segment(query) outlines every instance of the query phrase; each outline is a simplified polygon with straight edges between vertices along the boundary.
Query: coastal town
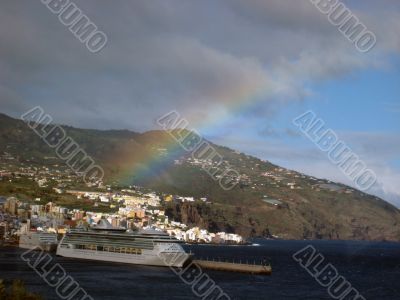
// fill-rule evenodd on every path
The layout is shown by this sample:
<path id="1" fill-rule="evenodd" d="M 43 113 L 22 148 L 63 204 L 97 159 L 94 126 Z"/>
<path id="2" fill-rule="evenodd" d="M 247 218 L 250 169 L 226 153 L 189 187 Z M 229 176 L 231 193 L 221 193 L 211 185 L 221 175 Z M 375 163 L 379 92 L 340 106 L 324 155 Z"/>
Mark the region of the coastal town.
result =
<path id="1" fill-rule="evenodd" d="M 21 236 L 32 231 L 37 232 L 64 234 L 69 230 L 81 226 L 93 226 L 103 219 L 108 221 L 115 228 L 125 228 L 126 230 L 149 229 L 165 232 L 179 240 L 188 243 L 241 244 L 245 242 L 244 238 L 237 234 L 224 232 L 210 232 L 206 229 L 188 225 L 169 218 L 165 212 L 165 206 L 187 202 L 200 202 L 206 205 L 212 204 L 206 197 L 199 198 L 176 195 L 160 194 L 136 186 L 120 187 L 113 187 L 99 182 L 83 184 L 79 177 L 68 169 L 58 165 L 51 167 L 35 167 L 29 164 L 24 164 L 17 166 L 3 163 L 16 160 L 6 152 L 1 158 L 0 182 L 14 189 L 15 194 L 8 196 L 0 196 L 0 241 L 17 244 Z M 31 197 L 26 197 L 27 191 L 22 197 L 18 187 L 23 187 L 32 192 Z M 72 186 L 80 186 L 82 189 L 68 189 Z"/>
<path id="2" fill-rule="evenodd" d="M 238 234 L 224 231 L 211 232 L 194 224 L 187 224 L 168 215 L 167 209 L 184 203 L 197 204 L 208 206 L 214 205 L 207 196 L 197 197 L 185 195 L 167 194 L 158 192 L 138 186 L 125 186 L 105 184 L 101 182 L 84 182 L 81 177 L 66 166 L 58 162 L 56 157 L 45 157 L 45 162 L 38 163 L 34 161 L 22 160 L 5 151 L 0 157 L 0 240 L 17 243 L 21 235 L 31 231 L 49 232 L 61 235 L 70 229 L 79 226 L 94 226 L 102 219 L 106 219 L 114 228 L 124 228 L 128 230 L 136 230 L 142 228 L 148 228 L 164 232 L 184 242 L 190 243 L 239 244 L 246 243 L 246 239 Z M 257 163 L 251 168 L 255 174 L 241 174 L 240 185 L 255 190 L 269 186 L 272 191 L 283 188 L 293 190 L 303 189 L 306 176 L 283 168 L 278 168 L 268 171 L 256 171 Z M 339 193 L 349 194 L 354 193 L 352 189 L 342 187 L 326 181 L 310 177 L 308 184 L 316 192 L 326 190 Z M 299 200 L 288 197 L 284 198 L 273 195 L 264 195 L 261 200 L 272 208 L 279 209 Z M 200 167 L 207 162 L 190 158 L 175 160 L 174 165 L 180 165 L 185 164 L 192 167 Z M 271 235 L 272 239 L 279 236 Z"/>
<path id="3" fill-rule="evenodd" d="M 111 196 L 107 193 L 72 191 L 72 193 L 83 194 L 77 196 L 83 199 L 90 199 L 101 202 L 112 203 L 116 201 L 121 205 L 116 213 L 103 213 L 86 211 L 78 209 L 70 209 L 56 205 L 50 201 L 46 205 L 36 204 L 31 204 L 23 202 L 14 197 L 0 197 L 0 239 L 4 241 L 17 241 L 19 236 L 33 230 L 33 231 L 48 232 L 60 234 L 64 234 L 67 230 L 85 224 L 89 225 L 96 224 L 102 219 L 106 219 L 114 228 L 124 228 L 132 230 L 139 228 L 151 228 L 157 230 L 166 232 L 179 240 L 190 243 L 217 243 L 240 244 L 244 242 L 243 238 L 236 234 L 223 232 L 211 233 L 204 229 L 197 227 L 190 228 L 185 224 L 171 220 L 165 215 L 165 211 L 158 208 L 160 205 L 160 200 L 158 196 L 154 194 L 146 194 L 138 197 L 125 194 L 112 194 Z M 110 206 L 116 206 L 111 203 Z"/>

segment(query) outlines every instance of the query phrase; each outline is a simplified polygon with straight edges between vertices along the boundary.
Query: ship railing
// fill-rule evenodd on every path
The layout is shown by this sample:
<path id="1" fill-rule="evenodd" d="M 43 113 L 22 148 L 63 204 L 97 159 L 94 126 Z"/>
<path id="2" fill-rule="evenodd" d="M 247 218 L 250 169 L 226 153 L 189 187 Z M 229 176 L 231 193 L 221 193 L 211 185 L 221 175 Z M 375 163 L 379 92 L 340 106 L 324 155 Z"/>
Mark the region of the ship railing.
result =
<path id="1" fill-rule="evenodd" d="M 232 259 L 217 257 L 210 257 L 206 256 L 208 257 L 199 257 L 194 259 L 196 259 L 204 261 L 213 262 L 230 263 L 244 265 L 254 265 L 271 266 L 271 264 L 269 260 L 264 258 L 262 259 L 238 259 L 230 258 Z"/>

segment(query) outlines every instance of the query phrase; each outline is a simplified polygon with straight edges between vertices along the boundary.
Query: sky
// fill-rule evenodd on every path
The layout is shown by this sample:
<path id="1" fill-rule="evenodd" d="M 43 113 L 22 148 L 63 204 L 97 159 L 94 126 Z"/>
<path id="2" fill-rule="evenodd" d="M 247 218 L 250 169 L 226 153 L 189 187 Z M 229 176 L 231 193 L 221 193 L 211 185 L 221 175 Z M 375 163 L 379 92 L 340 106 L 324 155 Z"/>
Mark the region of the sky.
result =
<path id="1" fill-rule="evenodd" d="M 400 208 L 400 98 L 400 2 L 396 0 L 343 1 L 351 11 L 378 38 L 375 47 L 363 54 L 308 0 L 184 0 L 122 0 L 118 1 L 88 0 L 74 2 L 108 38 L 105 48 L 97 53 L 91 53 L 41 1 L 21 0 L 1 0 L 0 8 L 0 112 L 16 117 L 38 104 L 58 123 L 84 128 L 145 130 L 158 129 L 155 119 L 175 109 L 189 122 L 190 126 L 212 141 L 307 174 L 354 185 L 324 154 L 294 126 L 292 120 L 308 110 L 314 111 L 377 175 L 378 181 L 368 192 L 379 196 Z"/>

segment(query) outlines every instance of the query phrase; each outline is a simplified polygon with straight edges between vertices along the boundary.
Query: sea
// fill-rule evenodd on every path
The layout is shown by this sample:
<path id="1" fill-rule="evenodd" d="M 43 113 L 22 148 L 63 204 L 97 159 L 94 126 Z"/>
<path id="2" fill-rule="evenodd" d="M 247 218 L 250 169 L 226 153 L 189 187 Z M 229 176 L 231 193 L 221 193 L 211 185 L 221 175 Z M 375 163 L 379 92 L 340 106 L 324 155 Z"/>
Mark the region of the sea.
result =
<path id="1" fill-rule="evenodd" d="M 400 243 L 382 242 L 347 241 L 295 241 L 273 240 L 253 240 L 254 245 L 238 246 L 202 245 L 187 245 L 185 250 L 193 252 L 197 259 L 224 260 L 246 263 L 258 263 L 262 261 L 269 261 L 272 267 L 272 275 L 268 276 L 201 270 L 230 298 L 221 299 L 304 299 L 308 300 L 333 299 L 328 292 L 328 288 L 323 286 L 293 258 L 293 254 L 311 245 L 324 259 L 323 264 L 331 264 L 343 278 L 364 297 L 356 300 L 367 299 L 400 299 Z M 180 277 L 167 267 L 156 267 L 120 264 L 105 262 L 78 260 L 54 256 L 54 262 L 59 263 L 72 278 L 94 299 L 202 299 L 201 294 L 192 292 L 193 286 L 184 282 Z M 45 299 L 60 299 L 54 288 L 50 286 L 21 259 L 22 249 L 9 247 L 0 247 L 0 278 L 7 280 L 20 279 L 24 281 L 28 290 L 41 295 Z"/>

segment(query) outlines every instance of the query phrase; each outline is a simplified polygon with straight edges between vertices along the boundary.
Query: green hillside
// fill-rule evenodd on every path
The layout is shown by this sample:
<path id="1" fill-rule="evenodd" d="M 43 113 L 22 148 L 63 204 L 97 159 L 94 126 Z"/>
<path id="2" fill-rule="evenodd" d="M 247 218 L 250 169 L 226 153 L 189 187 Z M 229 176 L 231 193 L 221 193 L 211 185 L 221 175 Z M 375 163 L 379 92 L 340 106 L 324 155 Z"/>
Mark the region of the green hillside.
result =
<path id="1" fill-rule="evenodd" d="M 127 131 L 104 131 L 80 129 L 64 126 L 65 131 L 105 170 L 106 182 L 116 184 L 135 184 L 150 188 L 159 192 L 184 196 L 205 197 L 213 204 L 197 203 L 169 204 L 167 212 L 171 217 L 189 224 L 197 224 L 215 231 L 220 230 L 232 231 L 247 236 L 267 236 L 274 235 L 283 238 L 361 239 L 366 240 L 400 240 L 400 213 L 398 209 L 379 198 L 361 192 L 346 186 L 315 178 L 280 167 L 222 146 L 214 145 L 218 153 L 222 155 L 224 162 L 240 173 L 241 177 L 239 184 L 233 190 L 225 191 L 203 170 L 201 166 L 188 159 L 192 156 L 173 141 L 167 132 L 159 131 L 139 133 Z M 56 159 L 50 161 L 48 157 L 55 157 L 55 151 L 50 148 L 23 122 L 0 114 L 0 154 L 6 152 L 15 156 L 20 161 L 29 161 L 39 164 L 64 163 Z"/>

